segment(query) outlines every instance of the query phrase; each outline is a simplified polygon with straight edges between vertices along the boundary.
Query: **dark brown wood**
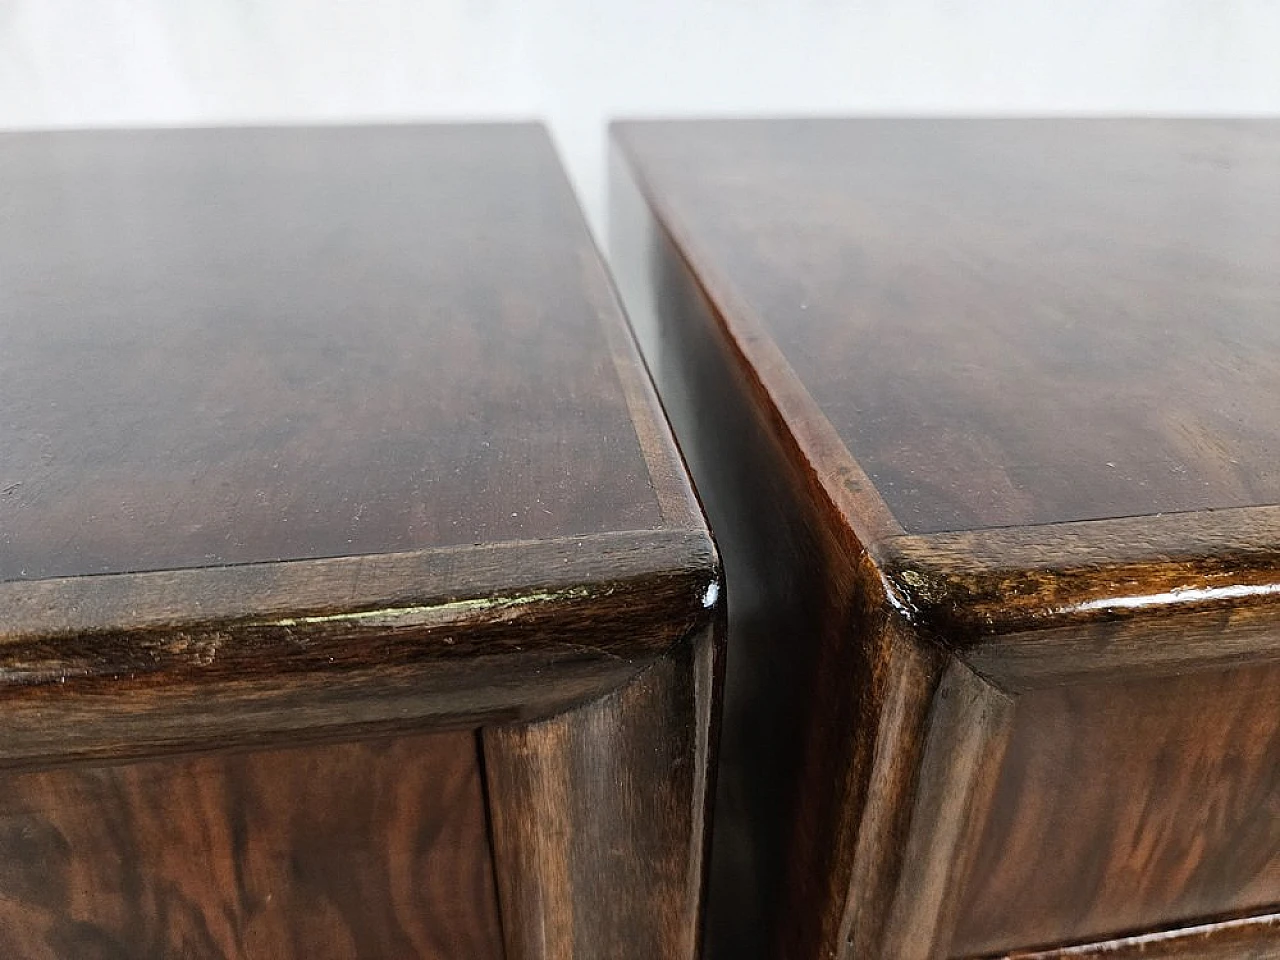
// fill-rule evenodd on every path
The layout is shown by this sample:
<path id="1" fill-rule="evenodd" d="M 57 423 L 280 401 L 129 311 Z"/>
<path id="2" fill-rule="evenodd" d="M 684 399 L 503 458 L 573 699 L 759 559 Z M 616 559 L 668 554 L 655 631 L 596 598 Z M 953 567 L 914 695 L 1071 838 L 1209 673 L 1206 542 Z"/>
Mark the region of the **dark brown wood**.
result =
<path id="1" fill-rule="evenodd" d="M 8 630 L 0 633 L 0 686 L 7 731 L 0 749 L 0 761 L 28 763 L 122 756 L 296 736 L 333 737 L 363 730 L 537 718 L 599 695 L 638 671 L 706 619 L 708 590 L 715 590 L 715 558 L 704 532 L 629 534 L 364 557 L 0 584 Z"/>
<path id="2" fill-rule="evenodd" d="M 544 133 L 534 126 L 474 126 L 87 132 L 0 135 L 0 168 L 9 184 L 0 241 L 11 292 L 0 311 L 0 396 L 5 400 L 6 494 L 0 504 L 0 655 L 15 727 L 7 757 L 122 751 L 347 724 L 426 719 L 450 723 L 544 715 L 612 688 L 704 618 L 716 562 L 672 441 L 594 248 Z M 60 714 L 80 732 L 69 740 L 55 726 Z"/>
<path id="3" fill-rule="evenodd" d="M 731 649 L 710 913 L 712 956 L 797 958 L 948 957 L 997 921 L 966 914 L 974 885 L 1010 869 L 1033 891 L 1043 871 L 1062 871 L 1055 902 L 1002 910 L 1002 923 L 1026 925 L 1009 948 L 1045 949 L 1077 936 L 1145 935 L 1158 924 L 1188 925 L 1207 912 L 1280 904 L 1280 882 L 1263 867 L 1280 834 L 1271 791 L 1274 662 L 1280 645 L 1280 529 L 1276 525 L 1280 348 L 1273 319 L 1280 296 L 1271 262 L 1280 254 L 1280 124 L 1152 121 L 721 121 L 625 124 L 615 128 L 614 258 L 632 316 L 725 553 Z M 1040 696 L 1091 703 L 1062 725 L 1113 761 L 1115 808 L 1150 800 L 1152 821 L 1112 821 L 1104 804 L 1054 807 L 1053 783 L 1008 784 L 1021 755 L 1053 755 L 1032 717 Z M 1180 904 L 1115 896 L 1125 927 L 1083 929 L 1097 889 L 1121 890 L 1128 850 L 1146 849 L 1156 835 L 1200 871 Z M 1182 691 L 1181 716 L 1238 717 L 1239 744 L 1191 726 L 1159 745 L 1139 734 Z M 999 842 L 1012 826 L 1070 834 L 1084 860 L 1048 864 L 1054 852 Z M 1193 794 L 1205 778 L 1230 811 L 1174 818 L 1167 797 Z M 1182 675 L 1237 669 L 1255 680 L 1247 707 L 1226 687 Z M 1217 829 L 1260 804 L 1247 856 Z M 1130 723 L 1104 710 L 1119 684 L 1144 689 Z M 1231 941 L 1244 957 L 1271 948 L 1267 931 Z M 1192 866 L 1150 883 L 1176 898 Z M 1263 878 L 1242 901 L 1244 875 Z"/>
<path id="4" fill-rule="evenodd" d="M 894 603 L 925 631 L 965 650 L 965 658 L 977 671 L 1010 690 L 1109 676 L 1115 673 L 1163 675 L 1240 660 L 1258 662 L 1280 658 L 1280 636 L 1274 612 L 1280 589 L 1280 507 L 1264 506 L 1220 511 L 893 538 L 886 541 L 885 581 Z"/>
<path id="5" fill-rule="evenodd" d="M 528 125 L 0 134 L 0 286 L 6 291 L 0 313 L 0 444 L 6 452 L 0 483 L 0 581 L 350 555 L 657 528 L 664 525 L 604 327 L 621 323 L 587 231 L 546 136 Z"/>
<path id="6" fill-rule="evenodd" d="M 615 265 L 651 369 L 662 388 L 664 404 L 683 436 L 683 448 L 705 503 L 715 514 L 717 536 L 734 589 L 728 596 L 729 650 L 708 910 L 709 950 L 714 958 L 787 956 L 773 948 L 783 924 L 796 940 L 815 945 L 820 936 L 836 937 L 846 895 L 857 820 L 841 820 L 849 790 L 857 796 L 868 787 L 872 748 L 866 739 L 851 741 L 843 731 L 852 725 L 875 724 L 892 689 L 911 702 L 934 674 L 909 648 L 895 669 L 893 647 L 816 642 L 822 630 L 839 629 L 840 612 L 860 603 L 861 580 L 851 574 L 859 559 L 837 524 L 825 523 L 797 462 L 777 449 L 786 436 L 771 429 L 747 397 L 749 369 L 727 361 L 693 277 L 674 259 L 650 254 L 644 206 L 622 178 L 616 185 L 613 208 Z M 830 722 L 809 725 L 818 714 Z"/>
<path id="7" fill-rule="evenodd" d="M 663 825 L 631 819 L 636 836 L 671 830 L 661 896 L 628 928 L 637 944 L 663 936 L 691 957 L 701 900 L 703 815 L 715 705 L 699 666 L 680 653 L 717 622 L 719 563 L 671 435 L 610 283 L 544 130 L 530 124 L 345 128 L 83 132 L 0 134 L 0 448 L 0 766 L 10 778 L 47 767 L 47 817 L 72 816 L 59 805 L 101 770 L 155 770 L 119 803 L 151 810 L 196 762 L 211 792 L 191 830 L 262 832 L 266 851 L 294 841 L 271 811 L 307 777 L 343 781 L 340 791 L 299 795 L 298 829 L 373 831 L 350 874 L 391 875 L 412 866 L 407 808 L 357 808 L 347 791 L 372 776 L 403 800 L 433 776 L 429 758 L 396 785 L 394 765 L 358 770 L 342 759 L 371 738 L 388 738 L 376 752 L 409 765 L 421 730 L 499 725 L 512 738 L 526 722 L 589 714 L 593 703 L 663 677 L 650 698 L 625 712 L 630 738 L 670 728 L 701 739 L 671 767 L 646 766 L 645 790 L 672 792 Z M 325 893 L 334 906 L 298 907 L 297 935 L 282 926 L 258 947 L 242 942 L 214 884 L 183 891 L 183 922 L 217 931 L 191 947 L 192 954 L 431 956 L 426 930 L 447 930 L 452 901 L 370 880 L 364 893 Z M 112 937 L 148 936 L 156 954 L 176 951 L 165 902 L 124 884 L 103 927 Z M 304 751 L 272 780 L 268 753 L 253 785 L 271 804 L 250 809 L 220 799 L 247 759 L 185 760 L 196 750 L 273 750 L 284 744 Z M 571 815 L 583 836 L 621 822 L 574 795 L 531 797 L 527 812 L 553 820 Z M 606 728 L 600 742 L 575 747 L 620 770 L 648 761 Z M 494 911 L 474 914 L 475 940 L 441 945 L 469 957 L 498 949 Z M 115 848 L 86 838 L 63 851 L 80 878 Z M 600 861 L 599 884 L 635 898 L 626 864 Z M 304 850 L 280 868 L 280 885 L 303 883 L 299 858 L 324 857 Z M 499 880 L 533 891 L 552 877 L 525 872 Z M 491 859 L 486 839 L 470 833 L 469 865 Z M 235 847 L 218 870 L 250 869 L 252 857 Z M 55 904 L 39 922 L 63 926 L 75 919 Z M 341 883 L 337 859 L 323 861 L 327 883 Z M 512 943 L 520 934 L 515 913 L 500 922 Z M 362 931 L 353 946 L 331 913 Z M 699 673 L 697 705 L 680 698 Z M 602 915 L 599 937 L 621 937 Z M 410 927 L 399 909 L 424 911 Z"/>
<path id="8" fill-rule="evenodd" d="M 909 609 L 912 617 L 957 641 L 976 646 L 991 642 L 1012 643 L 1008 635 L 1025 634 L 1039 627 L 1086 627 L 1103 616 L 1113 622 L 1188 615 L 1230 607 L 1243 619 L 1252 609 L 1274 603 L 1280 589 L 1280 506 L 1262 506 L 1207 512 L 892 538 L 885 545 L 894 556 L 888 571 L 896 602 Z M 1200 639 L 1180 629 L 1166 639 L 1173 651 L 1153 654 L 1161 659 L 1189 654 Z"/>
<path id="9" fill-rule="evenodd" d="M 1274 264 L 1280 255 L 1280 126 L 1270 122 L 867 120 L 863 121 L 719 122 L 622 127 L 618 138 L 639 155 L 656 209 L 736 328 L 749 317 L 768 341 L 739 342 L 770 391 L 790 389 L 765 356 L 776 349 L 907 531 L 921 533 L 1269 504 L 1280 501 L 1279 447 L 1273 417 L 1280 376 L 1280 332 L 1272 312 L 1280 287 Z"/>
<path id="10" fill-rule="evenodd" d="M 401 957 L 501 960 L 496 903 L 475 737 L 465 732 L 311 747 L 3 775 L 0 803 L 0 949 L 7 958 L 249 958 L 294 956 L 317 958 Z"/>
<path id="11" fill-rule="evenodd" d="M 964 896 L 953 950 L 961 955 L 982 954 L 1026 945 L 1102 939 L 1191 917 L 1249 913 L 1275 904 L 1280 879 L 1280 667 L 1274 665 L 1042 689 L 1020 696 L 991 812 Z"/>
<path id="12" fill-rule="evenodd" d="M 952 928 L 968 911 L 961 897 L 964 881 L 975 869 L 980 824 L 999 814 L 988 812 L 1010 729 L 1011 701 L 953 659 L 928 703 L 930 713 L 919 722 L 924 730 L 919 747 L 888 749 L 883 752 L 900 758 L 919 751 L 913 792 L 896 800 L 896 807 L 911 809 L 899 872 L 879 949 L 887 956 L 925 960 L 937 953 L 937 944 L 952 941 Z M 875 929 L 868 916 L 847 912 L 844 927 L 845 941 L 856 945 L 860 929 Z M 861 899 L 856 864 L 850 902 Z"/>
<path id="13" fill-rule="evenodd" d="M 701 879 L 708 836 L 708 783 L 719 688 L 720 629 L 699 635 L 653 664 L 624 688 L 576 710 L 536 724 L 489 728 L 485 734 L 485 755 L 508 960 L 557 960 L 574 957 L 693 957 L 701 928 Z"/>
<path id="14" fill-rule="evenodd" d="M 1107 941 L 1032 952 L 1022 951 L 1002 955 L 994 960 L 1091 960 L 1095 958 L 1113 958 L 1117 960 L 1252 960 L 1273 960 L 1280 952 L 1276 942 L 1280 939 L 1280 913 L 1263 916 L 1203 923 L 1177 930 L 1144 934 Z"/>

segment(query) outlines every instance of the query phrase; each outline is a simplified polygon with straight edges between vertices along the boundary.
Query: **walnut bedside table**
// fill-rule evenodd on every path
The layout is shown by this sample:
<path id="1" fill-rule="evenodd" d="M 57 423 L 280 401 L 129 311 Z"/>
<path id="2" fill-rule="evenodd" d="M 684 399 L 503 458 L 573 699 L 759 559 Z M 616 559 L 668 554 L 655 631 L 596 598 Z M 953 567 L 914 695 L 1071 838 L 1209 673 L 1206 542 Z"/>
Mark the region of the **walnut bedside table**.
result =
<path id="1" fill-rule="evenodd" d="M 713 957 L 847 960 L 950 958 L 1277 958 L 1280 943 L 1280 122 L 815 120 L 620 124 L 615 130 L 614 255 L 632 315 L 722 547 L 730 605 L 729 670 L 710 912 Z"/>
<path id="2" fill-rule="evenodd" d="M 701 902 L 704 814 L 717 687 L 717 559 L 608 280 L 545 134 L 537 126 L 484 126 L 0 134 L 0 956 L 17 957 L 693 958 Z"/>

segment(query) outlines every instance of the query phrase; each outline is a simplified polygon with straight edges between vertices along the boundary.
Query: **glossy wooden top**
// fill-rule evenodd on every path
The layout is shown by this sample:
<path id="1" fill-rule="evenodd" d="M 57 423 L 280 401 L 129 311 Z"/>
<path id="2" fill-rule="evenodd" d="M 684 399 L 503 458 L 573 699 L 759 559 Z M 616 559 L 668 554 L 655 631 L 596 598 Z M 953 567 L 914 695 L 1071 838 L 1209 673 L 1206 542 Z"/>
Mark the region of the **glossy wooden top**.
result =
<path id="1" fill-rule="evenodd" d="M 0 764 L 143 755 L 166 750 L 415 727 L 542 718 L 614 689 L 715 616 L 717 560 L 669 431 L 595 248 L 544 132 L 534 125 L 0 134 L 0 689 L 6 698 Z"/>
<path id="2" fill-rule="evenodd" d="M 663 528 L 666 524 L 629 404 L 652 422 L 656 410 L 586 228 L 544 133 L 534 126 L 490 126 L 0 134 L 0 560 L 0 581 L 340 556 Z M 675 454 L 658 442 L 650 451 L 659 473 L 678 470 Z"/>
<path id="3" fill-rule="evenodd" d="M 788 428 L 822 439 L 822 417 L 856 462 L 851 468 L 816 462 L 838 484 L 860 469 L 903 531 L 925 534 L 1280 503 L 1280 122 L 808 120 L 626 123 L 615 132 L 653 209 L 733 330 L 758 375 L 790 417 L 784 398 L 801 393 L 815 414 Z M 830 447 L 814 441 L 806 451 L 819 462 Z"/>

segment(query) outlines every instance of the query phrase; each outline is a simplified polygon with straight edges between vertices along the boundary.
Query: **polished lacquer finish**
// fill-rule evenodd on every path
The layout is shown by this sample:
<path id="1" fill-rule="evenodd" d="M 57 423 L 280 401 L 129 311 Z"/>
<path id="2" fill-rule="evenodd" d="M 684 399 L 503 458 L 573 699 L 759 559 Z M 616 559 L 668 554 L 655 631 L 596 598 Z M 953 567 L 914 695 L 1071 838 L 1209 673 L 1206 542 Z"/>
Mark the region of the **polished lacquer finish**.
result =
<path id="1" fill-rule="evenodd" d="M 532 125 L 84 132 L 0 135 L 0 682 L 4 936 L 16 955 L 562 957 L 692 957 L 700 918 L 706 787 L 717 689 L 717 557 L 606 274 L 544 132 Z"/>
<path id="2" fill-rule="evenodd" d="M 1011 956 L 1264 957 L 1280 949 L 1280 443 L 1280 272 L 1280 125 L 1268 122 L 815 120 L 627 123 L 615 128 L 614 256 L 635 323 L 724 550 L 730 598 L 731 659 L 710 913 L 714 956 L 944 958 Z"/>
<path id="3" fill-rule="evenodd" d="M 0 948 L 7 957 L 54 959 L 76 957 L 503 957 L 491 858 L 476 854 L 487 846 L 485 811 L 473 733 L 463 731 L 307 747 L 211 754 L 128 764 L 25 772 L 5 777 L 0 806 L 0 839 L 5 897 L 0 903 Z"/>
<path id="4" fill-rule="evenodd" d="M 663 521 L 599 317 L 610 295 L 552 152 L 517 126 L 457 132 L 442 129 L 173 131 L 0 135 L 0 181 L 4 206 L 0 317 L 0 448 L 0 579 L 12 580 L 341 556 L 661 528 Z"/>
<path id="5" fill-rule="evenodd" d="M 644 142 L 645 176 L 660 186 L 671 230 L 695 232 L 704 283 L 727 292 L 759 323 L 906 532 L 971 529 L 1268 504 L 1280 501 L 1280 438 L 1273 426 L 1280 375 L 1280 328 L 1274 316 L 1280 293 L 1280 201 L 1275 178 L 1280 141 L 1268 125 L 1151 123 L 888 122 L 857 125 L 807 122 L 686 126 L 667 138 L 652 127 Z"/>

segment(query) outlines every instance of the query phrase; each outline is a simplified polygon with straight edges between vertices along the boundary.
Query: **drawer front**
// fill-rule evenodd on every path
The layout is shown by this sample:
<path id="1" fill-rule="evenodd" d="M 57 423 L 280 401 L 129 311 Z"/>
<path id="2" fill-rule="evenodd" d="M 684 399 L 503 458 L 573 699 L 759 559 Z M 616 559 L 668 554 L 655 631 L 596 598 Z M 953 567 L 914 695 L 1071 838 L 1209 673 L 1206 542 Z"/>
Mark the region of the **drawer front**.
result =
<path id="1" fill-rule="evenodd" d="M 0 956 L 28 958 L 90 957 L 305 958 L 408 957 L 483 960 L 502 956 L 475 735 L 461 732 L 372 741 L 180 757 L 121 765 L 6 773 L 0 780 Z"/>
<path id="2" fill-rule="evenodd" d="M 963 894 L 951 955 L 965 957 L 1028 947 L 1103 939 L 1214 916 L 1261 912 L 1280 901 L 1280 665 L 1267 665 L 1170 677 L 1042 689 L 1018 697 L 1009 743 L 983 835 Z"/>

